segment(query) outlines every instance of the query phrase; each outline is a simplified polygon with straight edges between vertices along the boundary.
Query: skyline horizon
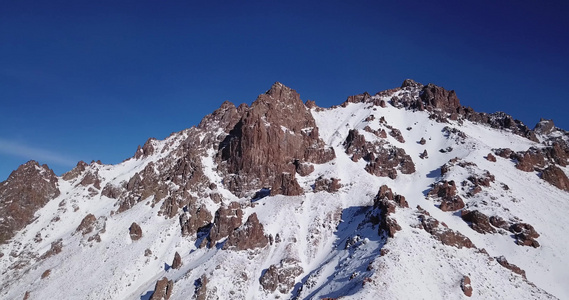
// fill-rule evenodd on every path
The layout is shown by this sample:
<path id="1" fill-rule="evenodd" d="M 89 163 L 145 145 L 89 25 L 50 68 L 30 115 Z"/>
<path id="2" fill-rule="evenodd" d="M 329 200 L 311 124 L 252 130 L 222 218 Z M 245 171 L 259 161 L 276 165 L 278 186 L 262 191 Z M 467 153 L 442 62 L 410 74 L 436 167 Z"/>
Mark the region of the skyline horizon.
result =
<path id="1" fill-rule="evenodd" d="M 68 158 L 56 153 L 47 150 L 35 148 L 32 146 L 15 143 L 11 141 L 5 140 L 0 137 L 0 153 L 7 153 L 16 156 L 33 157 L 22 162 L 18 167 L 30 161 L 36 161 L 41 165 L 46 164 L 57 176 L 61 176 L 66 172 L 71 171 L 79 162 L 84 162 L 89 164 L 98 161 L 105 165 L 114 165 L 119 164 L 129 159 L 134 157 L 137 147 L 141 147 L 145 143 L 141 143 L 132 147 L 132 155 L 124 157 L 121 161 L 107 162 L 94 158 L 89 161 L 80 160 L 73 160 L 73 158 Z M 173 131 L 166 136 L 158 137 L 148 137 L 145 141 L 152 139 L 162 140 L 173 134 L 198 125 L 199 121 L 198 122 L 178 131 Z M 315 102 L 316 105 L 323 108 L 329 108 L 333 106 L 342 104 L 350 95 L 346 96 L 344 100 L 326 107 L 320 106 L 317 100 L 309 99 L 303 99 L 301 94 L 299 93 L 303 102 L 305 103 L 310 100 Z M 230 102 L 237 107 L 242 104 L 251 105 L 256 99 L 248 102 L 235 103 L 229 100 L 220 101 L 220 105 L 225 102 Z M 526 126 L 533 130 L 539 120 L 534 125 L 528 124 L 522 121 Z M 474 111 L 491 114 L 504 111 L 486 112 L 478 111 L 473 107 Z M 287 85 L 279 81 L 275 81 L 273 84 L 278 82 L 296 91 L 293 87 Z M 472 107 L 464 104 L 462 100 L 458 96 L 461 106 Z M 212 114 L 215 109 L 210 112 L 203 115 L 202 119 L 207 115 Z M 6 180 L 14 169 L 4 179 L 0 178 L 0 182 Z M 55 162 L 56 167 L 52 167 L 48 162 Z M 369 94 L 374 95 L 386 90 L 382 90 Z M 402 82 L 409 79 L 415 80 L 411 78 L 405 78 Z M 416 81 L 424 85 L 430 84 Z M 540 119 L 551 120 L 546 118 L 540 117 Z M 519 120 L 513 115 L 514 120 Z M 365 91 L 359 94 L 365 93 L 369 91 Z M 459 95 L 458 91 L 454 91 Z M 503 113 L 509 114 L 507 111 Z M 556 124 L 555 120 L 552 121 Z M 431 83 L 436 85 L 436 83 Z"/>
<path id="2" fill-rule="evenodd" d="M 223 1 L 217 3 L 183 2 L 158 3 L 151 1 L 75 1 L 59 0 L 43 3 L 24 0 L 4 4 L 0 14 L 0 127 L 0 180 L 5 180 L 11 171 L 29 159 L 43 160 L 59 174 L 72 168 L 79 161 L 100 160 L 104 163 L 115 164 L 133 155 L 137 146 L 152 136 L 159 139 L 194 125 L 226 101 L 250 104 L 276 80 L 298 91 L 303 101 L 314 100 L 322 108 L 338 104 L 349 96 L 365 92 L 374 93 L 399 86 L 407 78 L 426 84 L 431 83 L 455 91 L 462 104 L 487 113 L 503 111 L 532 128 L 541 118 L 553 119 L 557 127 L 569 130 L 568 105 L 565 85 L 569 82 L 568 27 L 569 2 L 555 0 L 541 5 L 528 1 L 483 1 L 458 3 L 436 0 L 428 4 L 415 0 L 393 3 L 379 3 L 367 0 L 351 3 L 333 0 L 324 5 L 318 1 L 289 1 L 285 3 L 258 1 L 239 3 Z"/>

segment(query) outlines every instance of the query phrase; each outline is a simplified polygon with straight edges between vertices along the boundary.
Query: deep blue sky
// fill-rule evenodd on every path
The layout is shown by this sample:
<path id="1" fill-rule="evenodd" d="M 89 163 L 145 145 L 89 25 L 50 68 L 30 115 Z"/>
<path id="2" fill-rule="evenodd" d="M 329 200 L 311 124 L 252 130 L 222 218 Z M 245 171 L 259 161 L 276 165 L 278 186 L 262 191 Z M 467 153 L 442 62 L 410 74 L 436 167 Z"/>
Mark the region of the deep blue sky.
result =
<path id="1" fill-rule="evenodd" d="M 567 89 L 569 82 L 569 1 L 447 1 L 356 1 L 281 2 L 199 1 L 3 1 L 0 5 L 0 182 L 21 164 L 32 158 L 46 164 L 60 174 L 72 168 L 78 160 L 117 163 L 133 155 L 137 146 L 150 137 L 163 138 L 176 131 L 191 127 L 226 100 L 236 103 L 250 103 L 276 80 L 296 89 L 304 100 L 310 99 L 325 107 L 341 103 L 347 96 L 367 91 L 371 93 L 399 86 L 404 79 L 412 78 L 425 84 L 431 82 L 457 91 L 462 104 L 484 112 L 506 111 L 532 128 L 540 117 L 552 118 L 559 127 L 569 129 Z"/>

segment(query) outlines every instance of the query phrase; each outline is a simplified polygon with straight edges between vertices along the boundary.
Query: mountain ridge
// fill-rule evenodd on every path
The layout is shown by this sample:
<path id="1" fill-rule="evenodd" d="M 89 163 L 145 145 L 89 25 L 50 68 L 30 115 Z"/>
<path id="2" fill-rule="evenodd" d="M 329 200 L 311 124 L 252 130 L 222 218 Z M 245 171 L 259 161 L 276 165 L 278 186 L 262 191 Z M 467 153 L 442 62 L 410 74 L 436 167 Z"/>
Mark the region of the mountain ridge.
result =
<path id="1" fill-rule="evenodd" d="M 187 297 L 278 298 L 351 297 L 359 300 L 378 293 L 387 298 L 468 296 L 484 298 L 493 295 L 531 295 L 535 298 L 562 298 L 569 293 L 558 281 L 568 275 L 561 266 L 550 266 L 569 241 L 554 233 L 569 226 L 562 216 L 567 209 L 569 182 L 566 165 L 569 157 L 569 134 L 544 119 L 532 130 L 505 113 L 485 114 L 461 105 L 456 93 L 431 84 L 425 85 L 406 79 L 401 87 L 371 95 L 367 93 L 348 97 L 343 104 L 324 109 L 311 102 L 302 103 L 297 92 L 277 82 L 249 106 L 225 102 L 196 126 L 173 134 L 161 141 L 150 138 L 132 157 L 117 165 L 83 162 L 57 179 L 57 190 L 28 212 L 21 226 L 5 227 L 7 217 L 1 219 L 5 244 L 0 245 L 4 284 L 0 294 L 11 298 L 51 296 L 68 276 L 85 272 L 73 265 L 89 255 L 109 265 L 96 272 L 104 279 L 101 283 L 78 282 L 85 291 L 68 291 L 67 298 L 106 298 L 151 299 L 153 293 L 177 299 Z M 17 185 L 11 176 L 0 184 L 0 199 Z M 533 209 L 529 198 L 540 194 L 549 196 Z M 425 277 L 412 266 L 421 264 L 430 276 Z M 424 252 L 439 260 L 433 261 L 415 253 Z M 176 252 L 178 268 L 170 268 Z M 546 212 L 559 218 L 545 220 Z M 498 292 L 492 280 L 506 290 Z M 30 176 L 32 181 L 47 182 Z"/>

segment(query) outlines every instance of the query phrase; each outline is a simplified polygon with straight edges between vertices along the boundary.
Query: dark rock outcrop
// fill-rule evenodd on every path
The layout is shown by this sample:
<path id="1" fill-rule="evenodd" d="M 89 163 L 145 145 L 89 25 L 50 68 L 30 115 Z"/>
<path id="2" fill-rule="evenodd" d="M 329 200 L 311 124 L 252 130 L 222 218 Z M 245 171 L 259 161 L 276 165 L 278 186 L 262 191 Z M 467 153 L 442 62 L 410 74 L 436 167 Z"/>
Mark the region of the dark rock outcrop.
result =
<path id="1" fill-rule="evenodd" d="M 242 224 L 243 212 L 240 207 L 239 203 L 235 202 L 231 202 L 227 207 L 222 206 L 216 211 L 213 225 L 210 231 L 209 239 L 210 241 L 210 246 L 213 247 L 216 242 L 228 236 L 229 235 Z"/>
<path id="2" fill-rule="evenodd" d="M 464 208 L 465 205 L 461 197 L 456 194 L 456 186 L 455 182 L 451 180 L 452 181 L 442 181 L 434 185 L 428 195 L 434 197 L 438 197 L 441 201 L 439 208 L 444 211 L 455 211 Z"/>
<path id="3" fill-rule="evenodd" d="M 541 178 L 549 183 L 562 190 L 569 192 L 569 179 L 565 173 L 558 167 L 554 165 L 551 165 L 542 171 Z"/>
<path id="4" fill-rule="evenodd" d="M 203 228 L 211 223 L 213 217 L 204 204 L 197 206 L 194 202 L 185 208 L 186 212 L 179 216 L 179 222 L 181 227 L 181 231 L 183 236 L 191 236 L 196 234 L 200 228 Z"/>
<path id="5" fill-rule="evenodd" d="M 535 132 L 539 134 L 546 135 L 552 132 L 555 128 L 555 126 L 553 120 L 547 120 L 542 118 L 535 126 L 533 130 Z"/>
<path id="6" fill-rule="evenodd" d="M 473 248 L 475 247 L 471 240 L 467 237 L 458 232 L 441 225 L 438 220 L 432 217 L 425 211 L 418 207 L 419 213 L 418 218 L 420 222 L 420 227 L 426 231 L 430 234 L 436 239 L 445 245 L 452 246 L 458 248 Z"/>
<path id="7" fill-rule="evenodd" d="M 401 131 L 398 129 L 394 128 L 388 133 L 393 137 L 397 140 L 397 141 L 401 143 L 405 143 L 405 140 L 403 136 L 402 135 Z"/>
<path id="8" fill-rule="evenodd" d="M 314 184 L 314 192 L 327 191 L 325 192 L 332 193 L 337 192 L 341 187 L 340 180 L 336 178 L 325 178 L 321 176 L 316 179 L 316 180 Z"/>
<path id="9" fill-rule="evenodd" d="M 83 161 L 79 161 L 75 167 L 71 170 L 67 172 L 62 175 L 62 179 L 68 181 L 76 178 L 80 176 L 85 170 L 88 166 L 88 164 L 87 163 Z"/>
<path id="10" fill-rule="evenodd" d="M 403 208 L 408 208 L 408 204 L 404 196 L 395 194 L 388 186 L 382 185 L 374 199 L 373 223 L 379 224 L 378 234 L 385 233 L 389 237 L 394 237 L 396 232 L 400 231 L 401 227 L 394 218 L 389 215 L 395 212 L 397 206 Z"/>
<path id="11" fill-rule="evenodd" d="M 101 190 L 101 185 L 100 187 L 101 180 L 98 175 L 98 171 L 94 170 L 96 171 L 87 171 L 79 183 L 79 185 L 86 187 L 90 185 L 94 185 L 92 186 L 99 190 Z"/>
<path id="12" fill-rule="evenodd" d="M 539 242 L 536 240 L 540 235 L 537 233 L 532 225 L 525 223 L 515 223 L 510 226 L 510 230 L 514 235 L 516 239 L 516 244 L 524 246 L 531 246 L 535 248 L 540 246 Z"/>
<path id="13" fill-rule="evenodd" d="M 281 194 L 287 196 L 294 196 L 303 195 L 304 193 L 303 189 L 300 186 L 296 180 L 295 173 L 285 172 L 276 177 L 276 178 L 271 189 L 271 195 L 277 195 Z"/>
<path id="14" fill-rule="evenodd" d="M 63 248 L 63 240 L 61 239 L 59 239 L 51 243 L 50 249 L 44 253 L 41 257 L 43 259 L 45 259 L 57 254 L 61 253 Z"/>
<path id="15" fill-rule="evenodd" d="M 260 278 L 260 283 L 263 288 L 264 289 L 270 292 L 273 292 L 277 290 L 281 293 L 285 294 L 289 292 L 294 286 L 296 277 L 303 273 L 303 269 L 300 265 L 300 262 L 294 259 L 287 258 L 280 261 L 279 265 L 272 265 L 264 272 Z"/>
<path id="16" fill-rule="evenodd" d="M 83 219 L 78 227 L 77 226 L 76 232 L 81 232 L 82 236 L 90 233 L 95 229 L 95 224 L 97 220 L 95 216 L 92 214 L 87 214 Z"/>
<path id="17" fill-rule="evenodd" d="M 29 161 L 19 167 L 9 175 L 8 179 L 0 184 L 0 215 L 4 217 L 0 219 L 0 244 L 4 243 L 14 236 L 15 232 L 23 228 L 30 223 L 33 219 L 35 212 L 60 194 L 58 186 L 58 179 L 52 170 L 45 164 L 41 166 L 35 161 Z"/>
<path id="18" fill-rule="evenodd" d="M 123 191 L 121 188 L 121 187 L 116 186 L 109 182 L 109 183 L 106 184 L 101 193 L 102 196 L 105 196 L 112 199 L 117 199 L 122 195 Z"/>
<path id="19" fill-rule="evenodd" d="M 296 173 L 300 175 L 301 176 L 306 176 L 310 174 L 315 170 L 314 165 L 305 163 L 301 163 L 299 160 L 295 160 L 293 164 L 294 164 Z"/>
<path id="20" fill-rule="evenodd" d="M 430 107 L 441 110 L 447 113 L 456 113 L 460 106 L 460 102 L 454 90 L 448 91 L 441 87 L 437 86 L 433 84 L 429 84 L 423 87 L 420 97 L 426 107 Z"/>
<path id="21" fill-rule="evenodd" d="M 222 249 L 231 250 L 245 250 L 265 247 L 269 242 L 268 238 L 265 236 L 264 231 L 263 225 L 259 223 L 256 213 L 252 213 L 248 218 L 246 222 L 240 227 L 232 232 L 229 236 Z"/>
<path id="22" fill-rule="evenodd" d="M 511 158 L 517 160 L 516 168 L 523 171 L 528 172 L 533 172 L 536 167 L 540 168 L 545 166 L 545 158 L 542 152 L 536 148 L 532 147 L 526 151 L 518 152 L 511 155 Z"/>
<path id="23" fill-rule="evenodd" d="M 509 230 L 509 223 L 502 218 L 503 217 L 495 216 L 491 216 L 489 219 L 490 224 L 495 227 L 507 230 Z"/>
<path id="24" fill-rule="evenodd" d="M 460 122 L 463 120 L 485 124 L 497 129 L 507 130 L 513 133 L 529 139 L 535 142 L 539 142 L 534 131 L 529 129 L 525 124 L 509 115 L 502 112 L 498 112 L 490 114 L 486 113 L 480 113 L 469 107 L 462 106 L 455 92 L 447 90 L 442 87 L 431 84 L 425 86 L 412 80 L 406 80 L 401 88 L 384 91 L 376 94 L 382 96 L 387 96 L 392 95 L 397 91 L 401 92 L 399 96 L 392 96 L 391 101 L 392 105 L 396 107 L 422 111 L 425 110 L 430 112 L 430 118 L 440 122 L 448 122 L 448 120 L 457 120 Z M 548 124 L 545 128 L 549 128 Z"/>
<path id="25" fill-rule="evenodd" d="M 279 83 L 275 83 L 270 90 L 258 97 L 231 130 L 224 140 L 220 143 L 218 157 L 220 171 L 224 174 L 226 186 L 236 195 L 242 196 L 250 191 L 273 185 L 282 178 L 282 174 L 286 172 L 290 174 L 295 172 L 294 161 L 317 163 L 324 163 L 336 157 L 331 148 L 326 148 L 323 141 L 319 138 L 318 129 L 309 109 L 302 102 L 297 92 Z"/>
<path id="26" fill-rule="evenodd" d="M 173 286 L 174 282 L 172 280 L 168 280 L 165 276 L 163 278 L 157 281 L 154 291 L 149 300 L 169 300 L 172 294 Z"/>
<path id="27" fill-rule="evenodd" d="M 484 214 L 477 210 L 470 211 L 466 210 L 461 211 L 461 216 L 463 220 L 470 223 L 469 226 L 474 230 L 478 232 L 483 234 L 490 233 L 495 233 L 496 231 L 492 226 L 490 222 L 490 218 Z"/>
<path id="28" fill-rule="evenodd" d="M 523 270 L 517 266 L 508 262 L 506 258 L 504 256 L 500 256 L 495 258 L 498 263 L 505 268 L 506 268 L 510 270 L 514 273 L 521 275 L 524 279 L 526 278 L 526 274 L 524 270 Z"/>
<path id="29" fill-rule="evenodd" d="M 81 233 L 82 236 L 88 236 L 87 241 L 88 242 L 94 241 L 99 242 L 102 240 L 100 235 L 106 232 L 106 217 L 102 216 L 97 219 L 93 214 L 89 214 L 85 216 L 75 231 L 75 233 Z"/>
<path id="30" fill-rule="evenodd" d="M 208 279 L 204 273 L 200 278 L 196 280 L 195 284 L 195 292 L 194 290 L 196 300 L 206 300 L 207 298 L 207 287 Z"/>
<path id="31" fill-rule="evenodd" d="M 351 155 L 353 161 L 357 161 L 362 158 L 367 162 L 365 169 L 368 173 L 381 177 L 388 177 L 393 179 L 397 177 L 397 170 L 404 174 L 411 174 L 415 172 L 415 166 L 410 156 L 406 154 L 404 149 L 398 148 L 384 141 L 374 143 L 366 141 L 364 136 L 354 129 L 349 131 L 348 135 L 343 144 L 346 150 L 346 154 Z"/>
<path id="32" fill-rule="evenodd" d="M 134 155 L 135 159 L 139 159 L 145 157 L 147 157 L 153 154 L 154 154 L 155 150 L 153 144 L 156 140 L 155 138 L 149 138 L 142 147 L 138 146 L 137 150 Z"/>

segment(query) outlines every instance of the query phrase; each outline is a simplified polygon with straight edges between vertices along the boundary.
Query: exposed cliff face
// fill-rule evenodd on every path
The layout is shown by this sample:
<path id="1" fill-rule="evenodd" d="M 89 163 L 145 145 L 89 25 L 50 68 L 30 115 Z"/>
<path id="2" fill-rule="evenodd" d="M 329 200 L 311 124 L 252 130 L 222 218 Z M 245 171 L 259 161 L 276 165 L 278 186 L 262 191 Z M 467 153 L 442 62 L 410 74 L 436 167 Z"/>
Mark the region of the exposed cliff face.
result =
<path id="1" fill-rule="evenodd" d="M 58 180 L 53 171 L 45 165 L 40 166 L 36 161 L 29 161 L 21 166 L 10 175 L 6 181 L 0 183 L 0 220 L 0 244 L 12 238 L 15 232 L 22 229 L 31 222 L 37 210 L 44 206 L 48 201 L 57 197 L 60 193 L 58 186 Z"/>
<path id="2" fill-rule="evenodd" d="M 233 128 L 219 147 L 218 161 L 225 178 L 226 186 L 237 195 L 244 195 L 250 191 L 273 186 L 277 180 L 282 180 L 282 173 L 295 174 L 295 161 L 302 163 L 307 162 L 321 164 L 329 161 L 335 157 L 334 151 L 326 146 L 319 137 L 318 128 L 309 110 L 300 99 L 299 93 L 277 82 L 264 94 L 260 95 Z"/>

